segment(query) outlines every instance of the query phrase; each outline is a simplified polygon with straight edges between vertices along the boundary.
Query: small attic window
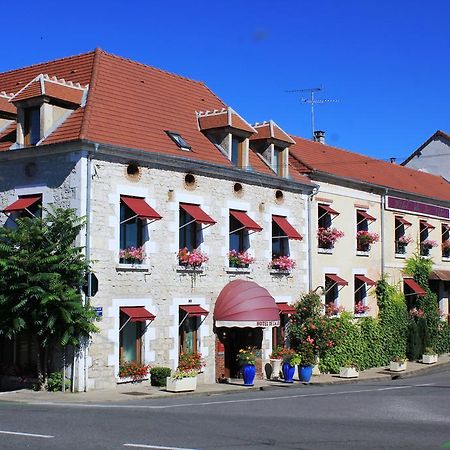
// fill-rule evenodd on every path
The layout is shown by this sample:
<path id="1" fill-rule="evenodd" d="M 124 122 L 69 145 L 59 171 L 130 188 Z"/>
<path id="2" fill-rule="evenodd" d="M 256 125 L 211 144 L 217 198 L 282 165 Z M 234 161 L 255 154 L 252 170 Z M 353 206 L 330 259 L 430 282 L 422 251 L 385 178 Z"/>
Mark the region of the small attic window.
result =
<path id="1" fill-rule="evenodd" d="M 168 131 L 166 130 L 167 135 L 177 144 L 177 146 L 183 150 L 187 151 L 191 150 L 191 147 L 180 134 L 172 131 Z"/>

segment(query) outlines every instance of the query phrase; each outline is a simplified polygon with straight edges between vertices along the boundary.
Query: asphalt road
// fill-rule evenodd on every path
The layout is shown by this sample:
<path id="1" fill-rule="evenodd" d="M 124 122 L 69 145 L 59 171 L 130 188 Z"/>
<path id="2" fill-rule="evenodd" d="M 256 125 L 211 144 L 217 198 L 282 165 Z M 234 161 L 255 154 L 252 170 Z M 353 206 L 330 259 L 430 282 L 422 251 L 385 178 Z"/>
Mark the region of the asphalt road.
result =
<path id="1" fill-rule="evenodd" d="M 205 396 L 196 395 L 161 399 L 136 399 L 116 404 L 24 404 L 0 402 L 0 449 L 110 449 L 145 448 L 208 449 L 265 449 L 270 447 L 280 449 L 435 449 L 450 448 L 450 369 L 419 377 L 379 382 L 321 386 L 289 386 L 269 390 Z"/>

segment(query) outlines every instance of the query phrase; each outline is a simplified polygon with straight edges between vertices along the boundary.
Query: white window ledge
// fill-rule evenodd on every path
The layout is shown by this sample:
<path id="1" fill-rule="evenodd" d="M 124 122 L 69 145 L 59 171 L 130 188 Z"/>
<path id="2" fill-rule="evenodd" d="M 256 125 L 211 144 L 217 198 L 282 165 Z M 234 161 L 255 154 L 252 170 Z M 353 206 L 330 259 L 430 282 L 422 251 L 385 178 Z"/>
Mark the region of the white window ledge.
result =
<path id="1" fill-rule="evenodd" d="M 271 268 L 269 271 L 270 275 L 281 276 L 289 276 L 293 273 L 291 272 L 293 271 L 289 270 L 275 269 Z"/>
<path id="2" fill-rule="evenodd" d="M 395 253 L 395 258 L 400 259 L 406 259 L 407 257 L 406 253 Z"/>
<path id="3" fill-rule="evenodd" d="M 184 274 L 182 273 L 189 274 L 201 274 L 205 272 L 206 268 L 204 265 L 195 267 L 193 266 L 183 266 L 180 265 L 176 266 L 176 272 L 179 273 Z"/>
<path id="4" fill-rule="evenodd" d="M 334 248 L 322 248 L 318 247 L 318 253 L 323 254 L 333 254 L 334 252 Z"/>
<path id="5" fill-rule="evenodd" d="M 151 268 L 149 265 L 145 264 L 130 264 L 120 263 L 116 265 L 116 271 L 121 272 L 131 272 L 129 271 L 136 272 L 149 272 Z"/>
<path id="6" fill-rule="evenodd" d="M 442 257 L 442 261 L 445 262 L 450 262 L 450 257 Z"/>
<path id="7" fill-rule="evenodd" d="M 356 253 L 357 256 L 361 256 L 368 257 L 370 255 L 370 251 L 363 251 L 357 250 Z"/>
<path id="8" fill-rule="evenodd" d="M 252 271 L 253 270 L 249 267 L 241 268 L 243 267 L 228 267 L 224 270 L 229 274 L 250 274 Z"/>

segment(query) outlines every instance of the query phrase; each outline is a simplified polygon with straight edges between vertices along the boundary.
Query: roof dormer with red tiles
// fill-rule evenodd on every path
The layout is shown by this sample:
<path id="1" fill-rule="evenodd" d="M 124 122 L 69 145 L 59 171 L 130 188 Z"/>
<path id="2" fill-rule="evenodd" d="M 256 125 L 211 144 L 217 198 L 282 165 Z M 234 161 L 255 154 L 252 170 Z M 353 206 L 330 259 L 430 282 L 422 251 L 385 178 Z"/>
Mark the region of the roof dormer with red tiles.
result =
<path id="1" fill-rule="evenodd" d="M 199 128 L 230 161 L 234 166 L 244 169 L 249 169 L 249 138 L 257 131 L 249 124 L 237 113 L 230 107 L 219 110 L 201 112 L 197 112 Z"/>
<path id="2" fill-rule="evenodd" d="M 272 120 L 261 123 L 256 123 L 253 127 L 256 129 L 257 133 L 250 138 L 250 146 L 276 174 L 287 179 L 289 176 L 289 146 L 296 142 L 274 122 Z"/>
<path id="3" fill-rule="evenodd" d="M 39 74 L 9 99 L 9 103 L 17 109 L 17 129 L 16 146 L 23 147 L 37 145 L 70 116 L 72 112 L 85 103 L 88 86 L 82 86 L 78 83 L 74 83 L 63 79 L 59 79 L 54 76 L 50 78 L 49 75 Z"/>

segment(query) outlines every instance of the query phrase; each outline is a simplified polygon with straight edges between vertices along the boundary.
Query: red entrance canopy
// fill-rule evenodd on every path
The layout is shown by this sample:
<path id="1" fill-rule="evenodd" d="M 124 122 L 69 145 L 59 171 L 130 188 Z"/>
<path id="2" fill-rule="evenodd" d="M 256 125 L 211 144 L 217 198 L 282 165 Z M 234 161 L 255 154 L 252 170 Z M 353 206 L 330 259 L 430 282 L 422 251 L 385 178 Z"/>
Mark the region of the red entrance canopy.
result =
<path id="1" fill-rule="evenodd" d="M 398 222 L 406 226 L 410 226 L 413 224 L 411 223 L 402 217 L 398 216 L 397 215 L 396 219 Z"/>
<path id="2" fill-rule="evenodd" d="M 155 316 L 143 307 L 121 307 L 120 310 L 122 312 L 130 317 L 130 322 L 144 322 L 147 320 L 154 320 L 156 316 Z"/>
<path id="3" fill-rule="evenodd" d="M 426 294 L 426 292 L 414 279 L 410 278 L 404 278 L 404 282 L 416 295 L 421 296 L 425 296 Z"/>
<path id="4" fill-rule="evenodd" d="M 371 221 L 376 221 L 376 218 L 367 213 L 366 211 L 362 210 L 357 210 L 358 214 L 365 219 Z"/>
<path id="5" fill-rule="evenodd" d="M 292 306 L 287 304 L 288 303 L 277 303 L 277 305 L 279 309 L 279 313 L 282 314 L 288 315 L 297 313 L 297 310 L 293 307 Z"/>
<path id="6" fill-rule="evenodd" d="M 332 215 L 339 215 L 340 213 L 333 209 L 328 205 L 323 204 L 319 204 L 319 207 L 328 213 Z"/>
<path id="7" fill-rule="evenodd" d="M 347 286 L 348 284 L 348 282 L 335 274 L 326 274 L 325 277 L 329 279 L 335 283 L 340 286 Z"/>
<path id="8" fill-rule="evenodd" d="M 151 207 L 147 203 L 143 198 L 132 197 L 128 196 L 121 195 L 121 201 L 127 205 L 139 218 L 144 219 L 155 220 L 159 220 L 163 218 Z"/>
<path id="9" fill-rule="evenodd" d="M 279 311 L 278 307 L 274 299 L 265 288 L 252 281 L 240 280 L 234 280 L 226 285 L 220 293 L 217 299 L 214 311 L 215 327 L 238 327 L 242 328 L 249 327 L 255 328 L 260 327 L 279 326 L 280 322 Z"/>
<path id="10" fill-rule="evenodd" d="M 42 196 L 40 195 L 36 195 L 38 196 L 32 196 L 24 197 L 20 198 L 4 209 L 3 208 L 3 212 L 8 213 L 22 211 L 28 208 L 37 202 L 42 200 Z"/>
<path id="11" fill-rule="evenodd" d="M 281 216 L 273 215 L 272 220 L 279 226 L 289 239 L 300 240 L 304 239 L 303 238 L 293 227 L 288 221 L 285 217 Z"/>
<path id="12" fill-rule="evenodd" d="M 190 204 L 180 203 L 180 207 L 185 211 L 198 223 L 208 224 L 212 225 L 216 223 L 217 222 L 213 219 L 207 214 L 197 205 Z"/>
<path id="13" fill-rule="evenodd" d="M 204 309 L 199 305 L 180 305 L 180 309 L 181 309 L 187 313 L 188 315 L 193 317 L 206 316 L 210 313 Z"/>
<path id="14" fill-rule="evenodd" d="M 230 210 L 230 215 L 232 216 L 241 223 L 244 228 L 248 230 L 259 231 L 257 232 L 262 231 L 263 228 L 260 226 L 244 212 L 242 211 Z"/>
<path id="15" fill-rule="evenodd" d="M 367 284 L 368 286 L 372 286 L 376 285 L 376 282 L 372 280 L 364 275 L 355 275 L 355 278 L 358 279 L 363 282 Z"/>

